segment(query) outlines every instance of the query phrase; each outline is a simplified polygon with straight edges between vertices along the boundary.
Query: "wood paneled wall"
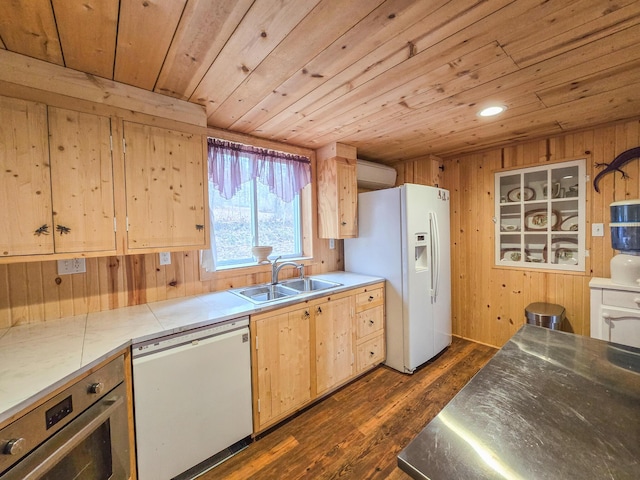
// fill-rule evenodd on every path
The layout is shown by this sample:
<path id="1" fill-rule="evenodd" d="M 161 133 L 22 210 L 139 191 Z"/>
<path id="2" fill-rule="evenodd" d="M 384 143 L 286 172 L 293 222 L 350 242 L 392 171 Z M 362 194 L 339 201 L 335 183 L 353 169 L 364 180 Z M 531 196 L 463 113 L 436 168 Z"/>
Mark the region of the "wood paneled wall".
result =
<path id="1" fill-rule="evenodd" d="M 188 296 L 270 281 L 271 267 L 262 265 L 233 270 L 220 271 L 207 275 L 208 280 L 200 281 L 199 251 L 172 252 L 170 265 L 160 266 L 157 254 L 135 255 L 93 258 L 86 258 L 86 273 L 70 275 L 57 275 L 57 261 L 21 263 L 0 265 L 0 328 L 27 323 L 32 323 L 168 299 Z M 316 254 L 313 261 L 304 261 L 306 274 L 310 275 L 343 269 L 343 255 L 342 242 L 336 242 L 335 250 L 329 250 L 327 240 L 315 240 Z M 284 268 L 280 278 L 296 274 L 295 269 Z"/>
<path id="2" fill-rule="evenodd" d="M 455 335 L 491 345 L 500 347 L 525 323 L 524 310 L 529 303 L 539 301 L 557 303 L 565 307 L 570 329 L 579 334 L 590 335 L 589 283 L 591 277 L 610 277 L 609 262 L 615 253 L 611 247 L 609 227 L 609 203 L 619 200 L 640 198 L 640 162 L 632 161 L 623 168 L 631 178 L 624 180 L 619 173 L 605 175 L 599 185 L 601 193 L 594 192 L 592 180 L 600 170 L 595 167 L 595 163 L 609 163 L 621 152 L 640 145 L 640 121 L 634 120 L 578 132 L 456 157 L 443 159 L 440 183 L 431 181 L 435 173 L 433 157 L 399 164 L 399 183 L 408 182 L 428 184 L 437 183 L 451 191 L 452 279 L 452 299 L 453 331 Z M 575 158 L 587 158 L 587 173 L 591 180 L 587 187 L 586 218 L 586 247 L 589 251 L 585 273 L 574 273 L 498 267 L 494 266 L 494 172 L 510 167 L 535 165 Z M 605 237 L 591 237 L 591 223 L 604 223 Z"/>

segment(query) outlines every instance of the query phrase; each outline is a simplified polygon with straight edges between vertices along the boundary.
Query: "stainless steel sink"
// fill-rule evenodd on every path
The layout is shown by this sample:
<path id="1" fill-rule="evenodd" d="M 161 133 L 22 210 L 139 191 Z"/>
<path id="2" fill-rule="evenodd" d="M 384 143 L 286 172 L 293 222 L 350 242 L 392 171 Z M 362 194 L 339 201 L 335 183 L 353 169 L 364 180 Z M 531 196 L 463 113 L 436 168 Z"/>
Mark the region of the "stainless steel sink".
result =
<path id="1" fill-rule="evenodd" d="M 302 279 L 299 278 L 282 281 L 281 284 L 289 288 L 294 289 L 300 292 L 307 292 L 323 290 L 339 286 L 343 285 L 342 284 L 330 281 L 319 279 L 312 277 L 302 278 Z"/>
<path id="2" fill-rule="evenodd" d="M 275 285 L 261 285 L 232 290 L 231 292 L 255 303 L 261 303 L 280 299 L 299 294 L 301 291 L 290 288 L 281 284 L 277 284 Z"/>
<path id="3" fill-rule="evenodd" d="M 230 292 L 254 303 L 262 303 L 274 301 L 298 295 L 304 293 L 324 290 L 343 285 L 339 283 L 312 277 L 302 278 L 298 278 L 286 280 L 276 284 L 264 284 L 240 288 L 229 290 Z"/>

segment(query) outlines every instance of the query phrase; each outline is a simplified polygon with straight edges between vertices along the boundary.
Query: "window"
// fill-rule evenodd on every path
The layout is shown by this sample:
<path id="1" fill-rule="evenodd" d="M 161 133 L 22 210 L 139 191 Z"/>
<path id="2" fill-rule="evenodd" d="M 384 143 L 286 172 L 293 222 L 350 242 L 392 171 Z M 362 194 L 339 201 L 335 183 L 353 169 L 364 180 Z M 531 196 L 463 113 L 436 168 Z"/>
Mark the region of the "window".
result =
<path id="1" fill-rule="evenodd" d="M 310 163 L 309 158 L 215 139 L 208 139 L 209 197 L 211 219 L 212 249 L 208 259 L 203 255 L 203 264 L 207 270 L 212 271 L 218 266 L 236 266 L 256 263 L 251 251 L 253 246 L 266 245 L 274 247 L 270 258 L 303 256 L 300 190 L 310 182 Z"/>
<path id="2" fill-rule="evenodd" d="M 274 247 L 270 258 L 283 257 L 302 257 L 300 210 L 300 196 L 296 195 L 291 202 L 285 202 L 269 191 L 268 187 L 253 179 L 243 184 L 231 199 L 226 199 L 210 185 L 213 196 L 211 203 L 215 244 L 218 266 L 245 264 L 255 261 L 251 255 L 251 248 L 255 245 L 268 245 Z"/>
<path id="3" fill-rule="evenodd" d="M 580 271 L 585 271 L 585 205 L 586 189 L 585 160 L 571 161 L 496 173 L 495 178 L 496 265 Z"/>

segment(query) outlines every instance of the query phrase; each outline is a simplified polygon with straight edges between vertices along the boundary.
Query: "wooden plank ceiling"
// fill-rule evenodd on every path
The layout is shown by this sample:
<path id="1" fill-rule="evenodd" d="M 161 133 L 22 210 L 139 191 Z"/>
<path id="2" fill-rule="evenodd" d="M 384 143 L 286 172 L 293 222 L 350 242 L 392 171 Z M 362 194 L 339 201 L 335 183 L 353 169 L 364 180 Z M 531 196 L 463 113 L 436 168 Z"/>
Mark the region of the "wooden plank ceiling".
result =
<path id="1" fill-rule="evenodd" d="M 336 141 L 357 146 L 359 157 L 387 163 L 434 154 L 440 157 L 640 116 L 640 1 L 620 0 L 449 0 L 14 0 L 4 3 L 0 20 L 0 47 L 27 56 L 206 106 L 208 125 L 312 148 Z M 484 119 L 476 115 L 481 106 L 497 103 L 509 108 L 499 117 Z"/>

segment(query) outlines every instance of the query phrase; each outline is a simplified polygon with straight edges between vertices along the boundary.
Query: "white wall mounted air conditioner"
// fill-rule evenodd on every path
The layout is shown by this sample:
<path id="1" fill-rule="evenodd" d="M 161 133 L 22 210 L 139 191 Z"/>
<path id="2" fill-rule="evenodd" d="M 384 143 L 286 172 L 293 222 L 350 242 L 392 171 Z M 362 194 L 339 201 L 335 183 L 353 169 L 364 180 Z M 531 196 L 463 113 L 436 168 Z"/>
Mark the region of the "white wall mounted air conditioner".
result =
<path id="1" fill-rule="evenodd" d="M 394 168 L 384 165 L 358 159 L 357 162 L 357 184 L 359 188 L 370 189 L 381 189 L 394 187 L 396 182 L 397 172 Z"/>

